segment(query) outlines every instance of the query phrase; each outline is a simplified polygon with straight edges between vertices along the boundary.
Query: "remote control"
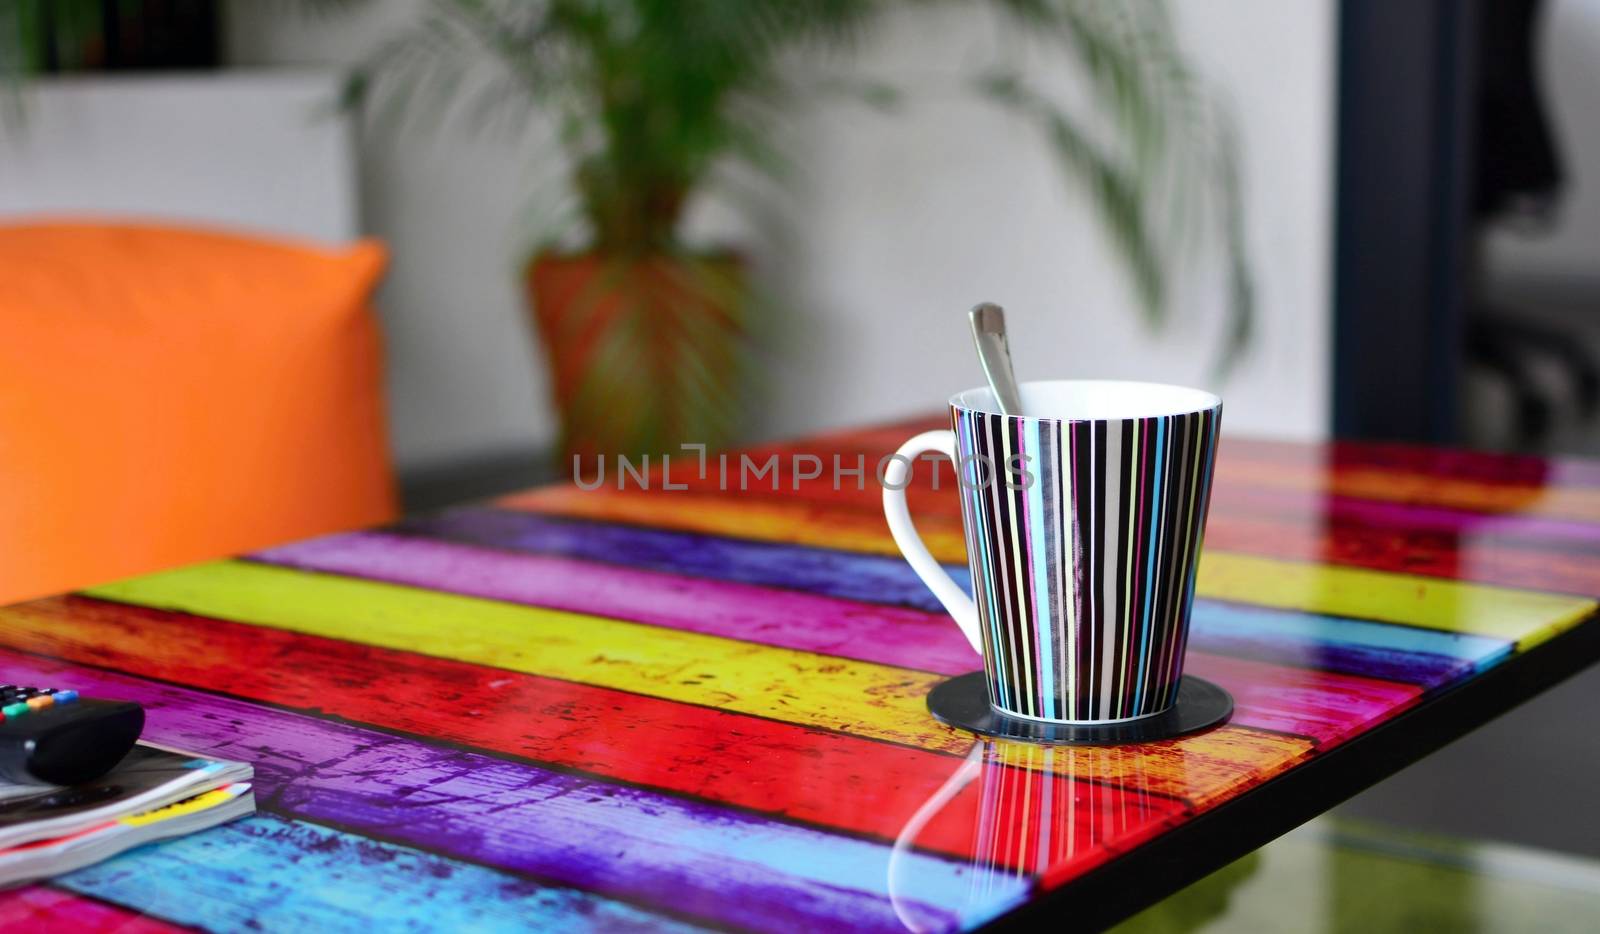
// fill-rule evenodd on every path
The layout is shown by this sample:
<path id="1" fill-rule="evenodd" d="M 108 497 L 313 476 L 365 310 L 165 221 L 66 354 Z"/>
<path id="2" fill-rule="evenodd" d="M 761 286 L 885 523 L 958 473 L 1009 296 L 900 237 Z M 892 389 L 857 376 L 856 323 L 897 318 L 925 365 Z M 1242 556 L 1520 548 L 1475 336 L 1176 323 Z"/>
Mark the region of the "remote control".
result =
<path id="1" fill-rule="evenodd" d="M 95 779 L 109 771 L 130 751 L 142 732 L 145 711 L 137 703 L 81 698 L 76 691 L 38 688 L 6 684 L 0 686 L 0 780 L 23 783 L 75 784 Z"/>

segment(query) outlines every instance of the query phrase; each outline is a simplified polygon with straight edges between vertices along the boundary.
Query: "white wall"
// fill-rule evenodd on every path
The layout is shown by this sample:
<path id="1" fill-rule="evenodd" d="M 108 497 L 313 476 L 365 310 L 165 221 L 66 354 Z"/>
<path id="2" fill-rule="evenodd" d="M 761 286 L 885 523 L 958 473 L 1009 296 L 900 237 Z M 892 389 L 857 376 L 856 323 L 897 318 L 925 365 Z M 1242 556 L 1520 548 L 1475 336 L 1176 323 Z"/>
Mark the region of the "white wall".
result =
<path id="1" fill-rule="evenodd" d="M 531 337 L 524 323 L 516 273 L 518 216 L 526 186 L 526 154 L 492 140 L 434 139 L 420 133 L 393 138 L 363 138 L 359 149 L 361 210 L 364 229 L 388 241 L 392 264 L 378 299 L 386 332 L 391 433 L 402 470 L 533 445 L 553 436 L 552 420 L 545 408 L 542 374 L 534 371 Z M 339 66 L 347 63 L 379 41 L 421 5 L 415 0 L 352 4 L 347 12 L 312 13 L 295 4 L 231 2 L 225 13 L 227 54 L 233 64 L 244 66 Z"/>
<path id="2" fill-rule="evenodd" d="M 1173 328 L 1155 337 L 1140 326 L 1120 273 L 1089 216 L 1029 129 L 950 90 L 949 78 L 971 61 L 985 21 L 964 10 L 935 15 L 899 16 L 859 58 L 863 69 L 931 90 L 911 96 L 902 112 L 889 117 L 841 102 L 799 115 L 788 133 L 803 171 L 785 200 L 787 235 L 755 258 L 792 313 L 775 326 L 784 351 L 771 366 L 761 433 L 780 434 L 935 410 L 951 392 L 979 381 L 964 325 L 964 309 L 981 299 L 1007 305 L 1018 366 L 1024 377 L 1117 376 L 1206 384 L 1219 318 L 1221 291 L 1199 276 L 1183 296 Z M 389 340 L 395 440 L 403 467 L 541 443 L 553 436 L 542 368 L 530 345 L 516 274 L 526 219 L 524 191 L 552 168 L 547 154 L 452 132 L 366 140 L 361 152 L 365 224 L 392 244 L 395 264 L 382 297 Z M 1330 0 L 1289 4 L 1260 0 L 1182 0 L 1177 6 L 1186 43 L 1236 106 L 1244 139 L 1250 235 L 1262 314 L 1254 350 L 1223 390 L 1231 429 L 1292 437 L 1319 437 L 1328 427 L 1328 280 L 1332 168 L 1334 13 Z M 230 58 L 243 65 L 329 64 L 350 59 L 404 18 L 413 2 L 363 5 L 338 18 L 295 18 L 276 5 L 233 3 L 230 7 Z M 734 229 L 709 210 L 696 226 L 710 238 Z"/>
<path id="3" fill-rule="evenodd" d="M 795 253 L 782 258 L 784 278 L 805 315 L 780 362 L 776 426 L 781 432 L 933 409 L 953 391 L 981 381 L 964 325 L 964 310 L 977 301 L 991 298 L 1007 307 L 1018 371 L 1025 378 L 1101 376 L 1206 384 L 1220 313 L 1221 290 L 1203 281 L 1192 282 L 1169 331 L 1154 337 L 1141 326 L 1123 278 L 1086 209 L 1028 126 L 963 97 L 935 96 L 891 120 L 856 108 L 834 107 L 813 118 L 804 135 L 812 141 Z M 1252 246 L 1262 315 L 1255 350 L 1224 390 L 1231 429 L 1298 437 L 1317 437 L 1326 430 L 1333 25 L 1328 5 L 1204 0 L 1179 4 L 1183 33 L 1205 72 L 1216 77 L 1238 109 L 1245 141 Z M 907 83 L 945 61 L 961 61 L 971 33 L 962 17 L 903 19 L 871 53 L 884 73 L 907 75 Z"/>
<path id="4" fill-rule="evenodd" d="M 330 242 L 346 242 L 358 233 L 353 143 L 349 119 L 339 114 L 313 119 L 337 85 L 337 75 L 326 73 L 131 76 L 55 78 L 30 84 L 22 99 L 24 120 L 0 122 L 0 215 L 89 215 L 103 217 L 157 217 Z"/>

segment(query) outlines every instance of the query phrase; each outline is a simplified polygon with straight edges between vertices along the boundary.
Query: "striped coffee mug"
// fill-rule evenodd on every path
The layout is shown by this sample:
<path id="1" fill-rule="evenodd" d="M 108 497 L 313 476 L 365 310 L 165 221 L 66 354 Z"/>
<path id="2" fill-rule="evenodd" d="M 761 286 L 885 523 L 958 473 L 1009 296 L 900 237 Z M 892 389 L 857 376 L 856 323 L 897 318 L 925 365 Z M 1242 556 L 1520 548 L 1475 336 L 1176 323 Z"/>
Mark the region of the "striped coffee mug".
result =
<path id="1" fill-rule="evenodd" d="M 1117 381 L 1043 381 L 1020 386 L 1025 417 L 1002 414 L 987 387 L 960 392 L 950 400 L 953 429 L 918 434 L 901 446 L 884 470 L 884 508 L 895 543 L 984 659 L 991 705 L 1006 715 L 1063 723 L 1113 723 L 1159 714 L 1175 702 L 1184 659 L 1196 571 L 1207 511 L 1222 402 L 1215 394 L 1175 386 Z M 929 552 L 914 530 L 903 493 L 917 455 L 938 452 L 955 459 L 974 597 L 969 597 Z"/>

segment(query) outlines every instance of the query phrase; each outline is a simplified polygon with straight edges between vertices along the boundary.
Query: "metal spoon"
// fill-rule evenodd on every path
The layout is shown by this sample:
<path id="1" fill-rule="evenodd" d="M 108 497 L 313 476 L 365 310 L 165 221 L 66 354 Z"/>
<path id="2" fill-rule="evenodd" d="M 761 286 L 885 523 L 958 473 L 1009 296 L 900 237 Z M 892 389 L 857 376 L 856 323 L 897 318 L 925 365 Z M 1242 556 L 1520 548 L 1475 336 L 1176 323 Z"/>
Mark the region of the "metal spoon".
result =
<path id="1" fill-rule="evenodd" d="M 1003 309 L 999 305 L 986 302 L 974 306 L 968 314 L 976 348 L 989 385 L 1003 415 L 1022 415 L 1022 410 L 1019 388 L 1014 375 L 1008 346 Z"/>

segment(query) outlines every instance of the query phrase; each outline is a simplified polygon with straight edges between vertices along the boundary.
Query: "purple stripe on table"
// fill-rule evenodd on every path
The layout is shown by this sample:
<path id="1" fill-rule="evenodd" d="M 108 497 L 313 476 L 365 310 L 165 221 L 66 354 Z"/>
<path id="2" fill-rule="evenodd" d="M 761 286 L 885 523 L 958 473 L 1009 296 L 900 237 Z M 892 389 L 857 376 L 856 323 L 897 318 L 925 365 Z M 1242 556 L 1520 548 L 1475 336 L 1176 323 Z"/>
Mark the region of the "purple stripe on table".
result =
<path id="1" fill-rule="evenodd" d="M 255 559 L 304 570 L 352 576 L 514 603 L 567 610 L 947 674 L 962 674 L 982 663 L 946 616 L 809 595 L 800 592 L 671 575 L 565 558 L 514 553 L 437 540 L 360 531 L 324 537 L 260 552 Z M 1215 679 L 1239 698 L 1234 723 L 1332 740 L 1388 711 L 1417 693 L 1411 686 L 1361 680 L 1330 672 L 1231 660 L 1193 651 L 1190 663 L 1195 672 Z M 1248 690 L 1258 678 L 1282 689 L 1276 692 Z"/>
<path id="2" fill-rule="evenodd" d="M 944 617 L 936 599 L 902 558 L 542 516 L 530 513 L 469 508 L 406 521 L 392 531 L 528 554 L 559 556 L 684 576 L 801 591 L 880 606 L 911 607 Z M 1510 652 L 1510 644 L 1499 640 L 1261 607 L 1247 607 L 1200 599 L 1195 602 L 1191 648 L 1277 663 L 1308 667 L 1435 688 L 1474 671 Z M 967 567 L 945 566 L 962 587 L 970 586 Z"/>
<path id="3" fill-rule="evenodd" d="M 402 522 L 394 531 L 532 553 L 553 554 L 689 576 L 794 589 L 816 594 L 883 605 L 907 606 L 931 612 L 943 612 L 933 595 L 899 556 L 870 555 L 781 543 L 764 542 L 614 524 L 552 518 L 536 514 L 471 507 Z M 969 576 L 965 567 L 950 566 L 963 586 Z"/>
<path id="4" fill-rule="evenodd" d="M 982 661 L 945 615 L 905 608 L 868 604 L 798 591 L 662 573 L 555 556 L 522 554 L 380 532 L 357 532 L 309 540 L 259 552 L 253 559 L 307 570 L 348 575 L 533 606 L 546 607 L 942 673 L 962 673 L 981 667 Z"/>
<path id="5" fill-rule="evenodd" d="M 255 765 L 257 800 L 263 810 L 345 829 L 719 923 L 757 930 L 788 931 L 847 927 L 888 931 L 904 930 L 885 889 L 890 846 L 772 820 L 700 802 L 210 695 L 0 649 L 0 661 L 10 677 L 23 683 L 67 683 L 86 694 L 137 701 L 147 708 L 146 740 L 209 755 L 242 759 Z M 912 851 L 897 874 L 899 907 L 933 930 L 987 917 L 1023 896 L 1028 883 L 1000 875 L 975 885 L 970 866 Z"/>
<path id="6" fill-rule="evenodd" d="M 1588 459 L 1558 457 L 1545 460 L 1544 464 L 1548 467 L 1549 475 L 1545 482 L 1550 486 L 1581 486 L 1600 487 L 1600 461 Z M 1539 460 L 1531 456 L 1529 460 Z"/>
<path id="7" fill-rule="evenodd" d="M 1203 616 L 1196 606 L 1196 622 L 1189 645 L 1191 651 L 1201 648 L 1216 654 L 1415 685 L 1428 690 L 1440 689 L 1510 655 L 1512 646 L 1508 643 L 1481 661 L 1434 653 L 1410 651 L 1380 646 L 1329 643 L 1295 645 L 1279 637 L 1263 637 L 1257 633 L 1236 634 L 1198 625 Z"/>

